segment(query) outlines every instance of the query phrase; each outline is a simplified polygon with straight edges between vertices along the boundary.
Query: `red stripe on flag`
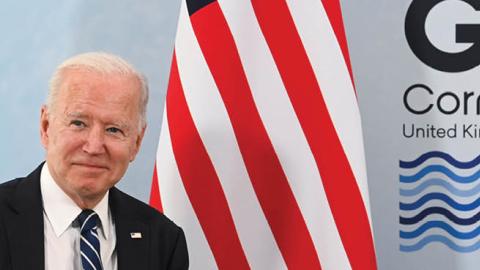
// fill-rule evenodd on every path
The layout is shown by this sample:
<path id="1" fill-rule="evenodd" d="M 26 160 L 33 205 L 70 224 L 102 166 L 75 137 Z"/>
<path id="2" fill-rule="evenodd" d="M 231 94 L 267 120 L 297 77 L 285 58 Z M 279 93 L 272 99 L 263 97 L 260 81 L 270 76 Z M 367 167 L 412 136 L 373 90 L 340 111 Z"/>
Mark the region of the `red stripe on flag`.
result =
<path id="1" fill-rule="evenodd" d="M 217 2 L 213 2 L 195 13 L 191 17 L 192 24 L 202 51 L 219 90 L 232 124 L 235 135 L 251 181 L 263 211 L 282 254 L 289 269 L 320 269 L 320 263 L 312 240 L 301 213 L 271 142 L 266 131 L 256 107 L 230 30 Z"/>
<path id="2" fill-rule="evenodd" d="M 353 269 L 376 269 L 374 249 L 366 210 L 350 165 L 337 135 L 310 63 L 287 6 L 284 1 L 273 1 L 255 0 L 252 1 L 256 15 L 263 33 L 277 65 L 291 101 L 316 161 L 337 227 L 351 265 Z"/>
<path id="3" fill-rule="evenodd" d="M 172 64 L 169 86 L 167 93 L 167 115 L 173 151 L 182 180 L 188 196 L 211 248 L 217 264 L 220 269 L 249 269 L 247 259 L 241 246 L 229 207 L 219 180 L 214 168 L 193 121 L 185 98 L 179 76 L 175 53 Z"/>
<path id="4" fill-rule="evenodd" d="M 163 213 L 163 208 L 161 203 L 159 187 L 158 180 L 158 176 L 156 163 L 155 161 L 154 169 L 154 173 L 152 178 L 152 182 L 150 195 L 150 199 L 149 204 L 154 208 Z"/>
<path id="5" fill-rule="evenodd" d="M 353 75 L 349 54 L 348 45 L 345 32 L 343 21 L 341 8 L 339 0 L 322 0 L 323 5 L 333 29 L 339 44 L 349 72 L 352 83 L 354 86 L 354 82 Z"/>

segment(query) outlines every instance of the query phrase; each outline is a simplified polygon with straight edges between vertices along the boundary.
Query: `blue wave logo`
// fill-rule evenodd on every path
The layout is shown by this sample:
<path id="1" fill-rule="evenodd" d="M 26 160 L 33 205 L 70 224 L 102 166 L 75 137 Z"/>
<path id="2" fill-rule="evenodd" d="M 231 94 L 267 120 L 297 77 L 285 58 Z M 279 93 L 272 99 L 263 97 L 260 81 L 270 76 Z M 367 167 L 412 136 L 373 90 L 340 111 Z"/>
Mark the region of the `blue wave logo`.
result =
<path id="1" fill-rule="evenodd" d="M 400 250 L 404 252 L 415 252 L 432 243 L 439 243 L 457 252 L 466 253 L 480 249 L 480 226 L 478 222 L 480 218 L 480 180 L 480 168 L 476 168 L 480 162 L 480 155 L 470 161 L 464 162 L 457 160 L 447 153 L 436 151 L 432 151 L 423 154 L 413 161 L 400 161 L 399 165 L 402 172 L 399 177 L 400 185 L 400 201 L 399 205 L 400 213 Z"/>

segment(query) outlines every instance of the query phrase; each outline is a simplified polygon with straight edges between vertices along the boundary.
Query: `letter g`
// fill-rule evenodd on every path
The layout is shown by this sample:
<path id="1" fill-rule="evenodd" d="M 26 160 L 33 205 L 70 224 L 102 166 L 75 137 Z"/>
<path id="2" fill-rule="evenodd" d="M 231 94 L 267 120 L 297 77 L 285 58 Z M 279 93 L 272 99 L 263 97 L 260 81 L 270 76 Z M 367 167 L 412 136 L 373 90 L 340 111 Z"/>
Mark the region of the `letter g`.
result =
<path id="1" fill-rule="evenodd" d="M 405 20 L 405 33 L 408 44 L 415 55 L 425 64 L 437 70 L 447 72 L 459 72 L 466 71 L 480 65 L 480 24 L 456 24 L 456 42 L 461 43 L 473 43 L 473 45 L 464 51 L 456 53 L 449 53 L 438 49 L 431 43 L 426 34 L 425 26 L 425 22 L 428 14 L 432 8 L 444 0 L 413 0 L 407 12 Z M 480 10 L 480 1 L 476 0 L 460 0 L 472 6 L 476 11 Z"/>

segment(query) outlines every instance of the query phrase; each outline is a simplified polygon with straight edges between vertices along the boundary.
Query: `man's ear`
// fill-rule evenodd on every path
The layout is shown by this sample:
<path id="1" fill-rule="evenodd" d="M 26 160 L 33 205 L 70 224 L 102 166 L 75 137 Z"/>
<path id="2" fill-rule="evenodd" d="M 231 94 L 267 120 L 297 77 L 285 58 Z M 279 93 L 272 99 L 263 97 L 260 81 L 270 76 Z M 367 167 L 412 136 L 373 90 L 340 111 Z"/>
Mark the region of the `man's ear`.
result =
<path id="1" fill-rule="evenodd" d="M 40 130 L 41 142 L 44 148 L 47 149 L 48 145 L 48 141 L 49 139 L 48 134 L 49 122 L 48 113 L 48 109 L 46 105 L 43 105 L 41 109 L 40 126 Z"/>
<path id="2" fill-rule="evenodd" d="M 140 149 L 143 139 L 147 125 L 145 123 L 145 125 L 139 133 L 136 139 L 134 148 L 135 147 L 134 151 L 132 151 L 132 154 L 130 158 L 130 162 L 134 161 L 134 160 Z"/>

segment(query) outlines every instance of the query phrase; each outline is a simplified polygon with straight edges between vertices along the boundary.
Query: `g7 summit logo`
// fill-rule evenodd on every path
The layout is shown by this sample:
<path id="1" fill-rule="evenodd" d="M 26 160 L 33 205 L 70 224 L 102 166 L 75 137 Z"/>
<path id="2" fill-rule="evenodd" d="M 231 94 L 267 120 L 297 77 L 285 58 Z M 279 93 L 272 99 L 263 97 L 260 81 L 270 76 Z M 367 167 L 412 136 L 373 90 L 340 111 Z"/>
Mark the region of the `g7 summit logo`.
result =
<path id="1" fill-rule="evenodd" d="M 428 14 L 432 8 L 444 0 L 413 0 L 407 12 L 405 20 L 405 33 L 408 44 L 415 55 L 423 62 L 427 65 L 437 70 L 447 72 L 459 72 L 466 71 L 480 65 L 480 24 L 456 24 L 456 43 L 474 43 L 469 48 L 461 52 L 455 53 L 451 53 L 443 51 L 434 46 L 428 38 L 426 34 L 425 26 L 425 22 Z M 480 11 L 480 1 L 476 0 L 460 0 L 470 5 L 475 11 Z"/>
<path id="2" fill-rule="evenodd" d="M 480 155 L 469 161 L 462 161 L 458 160 L 446 152 L 436 151 L 431 151 L 422 154 L 414 160 L 400 161 L 399 165 L 401 170 L 400 178 L 400 215 L 399 219 L 400 223 L 400 252 L 415 252 L 425 248 L 432 243 L 441 244 L 454 251 L 461 253 L 471 253 L 480 250 L 480 228 L 477 224 L 480 219 L 478 208 L 480 204 L 480 172 L 478 168 L 480 161 Z"/>

